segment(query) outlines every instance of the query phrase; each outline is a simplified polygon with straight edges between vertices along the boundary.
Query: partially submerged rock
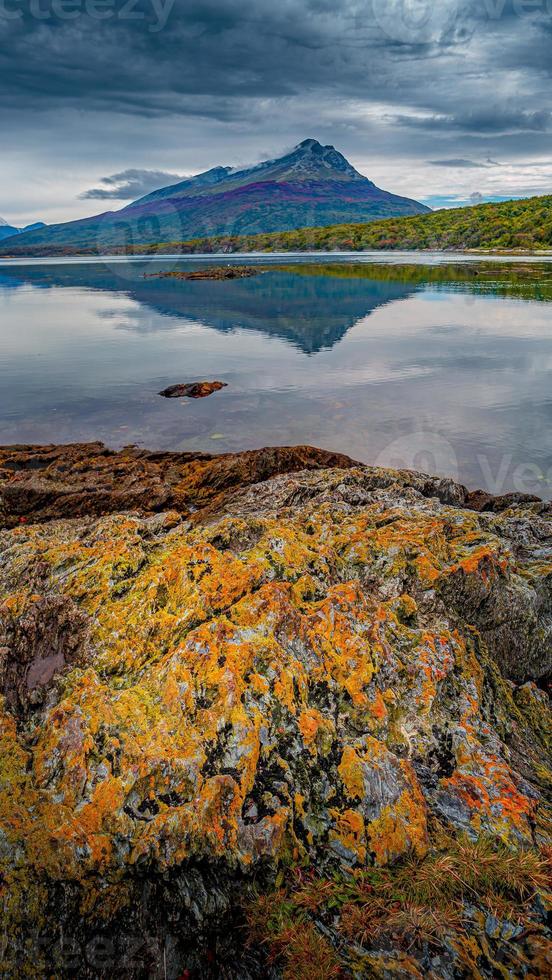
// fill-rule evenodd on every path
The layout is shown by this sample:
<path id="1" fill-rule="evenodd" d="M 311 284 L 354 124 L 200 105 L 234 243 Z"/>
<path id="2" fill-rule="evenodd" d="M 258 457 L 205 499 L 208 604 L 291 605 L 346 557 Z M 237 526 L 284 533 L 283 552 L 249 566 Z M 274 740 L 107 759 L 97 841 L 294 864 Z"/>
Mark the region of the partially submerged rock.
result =
<path id="1" fill-rule="evenodd" d="M 128 482 L 132 464 L 181 503 L 178 509 L 83 517 L 90 460 L 82 446 L 73 455 L 78 517 L 51 520 L 73 477 L 63 470 L 63 451 L 49 447 L 42 457 L 42 511 L 49 523 L 27 523 L 0 531 L 0 608 L 3 624 L 4 692 L 0 801 L 6 975 L 63 976 L 72 955 L 79 976 L 282 978 L 279 964 L 266 962 L 266 946 L 246 947 L 238 910 L 253 885 L 270 890 L 296 869 L 315 869 L 320 890 L 338 881 L 346 892 L 356 875 L 411 859 L 414 869 L 441 847 L 443 832 L 533 856 L 550 843 L 550 707 L 545 689 L 552 662 L 552 519 L 547 504 L 517 502 L 501 513 L 472 511 L 463 506 L 466 490 L 446 480 L 351 465 L 295 471 L 301 457 L 319 468 L 323 457 L 305 449 L 186 460 L 170 454 L 107 454 L 98 470 L 105 485 L 109 466 Z M 403 949 L 398 922 L 392 932 L 356 933 L 338 903 L 326 914 L 322 898 L 300 906 L 304 949 L 327 952 L 324 970 L 287 972 L 285 976 L 318 977 L 362 977 L 495 977 L 501 962 L 508 976 L 545 976 L 551 948 L 544 924 L 542 877 L 536 876 L 520 907 L 521 925 L 506 921 L 512 909 L 485 907 L 485 898 L 469 886 L 461 924 L 445 923 L 436 947 L 416 933 Z M 44 661 L 46 628 L 51 628 L 51 653 L 62 653 L 31 711 L 26 706 L 30 664 Z M 5 490 L 30 477 L 31 450 L 0 454 Z M 270 463 L 285 470 L 269 479 Z"/>
<path id="2" fill-rule="evenodd" d="M 228 385 L 220 381 L 201 381 L 192 383 L 176 384 L 168 387 L 158 393 L 162 396 L 168 398 L 176 398 L 187 397 L 195 399 L 206 397 Z"/>

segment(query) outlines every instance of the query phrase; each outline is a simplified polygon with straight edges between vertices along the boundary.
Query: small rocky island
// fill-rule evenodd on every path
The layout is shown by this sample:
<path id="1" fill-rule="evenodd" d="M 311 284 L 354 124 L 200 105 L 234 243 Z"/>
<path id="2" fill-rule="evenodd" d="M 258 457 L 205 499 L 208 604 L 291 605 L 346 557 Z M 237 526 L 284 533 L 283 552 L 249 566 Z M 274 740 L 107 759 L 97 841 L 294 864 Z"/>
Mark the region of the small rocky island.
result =
<path id="1" fill-rule="evenodd" d="M 542 977 L 550 975 L 552 948 L 546 922 L 551 890 L 551 718 L 548 689 L 552 666 L 552 505 L 536 500 L 474 494 L 448 479 L 359 465 L 341 455 L 298 446 L 219 456 L 109 449 L 100 444 L 0 448 L 0 677 L 2 685 L 0 798 L 4 975 L 11 977 L 231 978 L 240 979 Z"/>
<path id="2" fill-rule="evenodd" d="M 250 278 L 259 274 L 262 270 L 257 267 L 251 266 L 229 266 L 213 266 L 191 271 L 177 270 L 162 271 L 155 273 L 144 273 L 144 278 L 148 279 L 152 278 L 161 279 L 190 280 L 226 280 Z"/>

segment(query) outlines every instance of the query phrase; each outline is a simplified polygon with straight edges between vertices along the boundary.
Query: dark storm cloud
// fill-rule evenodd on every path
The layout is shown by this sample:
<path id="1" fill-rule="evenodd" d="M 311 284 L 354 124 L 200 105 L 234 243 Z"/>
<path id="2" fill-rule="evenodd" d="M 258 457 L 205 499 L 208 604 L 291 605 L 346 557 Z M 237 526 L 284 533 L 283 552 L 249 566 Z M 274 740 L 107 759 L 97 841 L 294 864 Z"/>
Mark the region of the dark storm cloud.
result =
<path id="1" fill-rule="evenodd" d="M 552 113 L 545 110 L 533 111 L 509 110 L 490 106 L 487 108 L 468 113 L 447 116 L 443 115 L 421 116 L 415 114 L 410 116 L 402 115 L 395 117 L 396 121 L 403 125 L 415 128 L 445 131 L 452 130 L 475 134 L 487 134 L 491 133 L 506 134 L 512 132 L 524 133 L 529 132 L 546 132 L 550 130 L 552 125 Z"/>
<path id="2" fill-rule="evenodd" d="M 549 104 L 552 40 L 552 0 L 340 0 L 156 0 L 0 0 L 0 133 L 9 135 L 10 152 L 21 143 L 39 160 L 51 156 L 53 169 L 90 166 L 81 188 L 92 185 L 92 174 L 136 168 L 167 170 L 201 168 L 220 163 L 251 163 L 252 147 L 270 152 L 309 134 L 338 144 L 352 158 L 416 159 L 421 167 L 433 165 L 468 170 L 476 158 L 549 158 L 552 151 L 552 119 Z M 143 191 L 100 182 L 85 197 L 138 196 Z M 0 158 L 0 187 L 5 185 L 5 165 Z"/>
<path id="3" fill-rule="evenodd" d="M 124 200 L 133 200 L 146 195 L 158 188 L 172 184 L 184 179 L 184 176 L 163 171 L 132 169 L 128 169 L 123 171 L 100 179 L 100 183 L 105 186 L 89 189 L 80 195 L 81 199 L 88 199 L 105 200 L 109 199 Z"/>
<path id="4" fill-rule="evenodd" d="M 341 97 L 367 97 L 419 104 L 451 103 L 461 65 L 454 62 L 455 56 L 465 62 L 471 48 L 481 47 L 481 69 L 490 74 L 504 62 L 530 75 L 536 58 L 543 59 L 542 38 L 537 37 L 544 14 L 514 16 L 512 7 L 497 0 L 442 0 L 436 5 L 427 0 L 427 16 L 406 16 L 409 1 L 415 7 L 425 0 L 345 0 L 338 6 L 322 0 L 207 0 L 201 3 L 187 0 L 0 0 L 0 59 L 4 107 L 27 108 L 66 105 L 147 114 L 158 111 L 237 117 L 233 100 L 241 99 L 240 116 L 246 111 L 247 102 L 260 97 L 287 97 L 314 89 Z M 481 107 L 463 107 L 461 89 L 459 118 L 468 120 L 471 108 L 474 126 L 485 124 Z M 510 23 L 511 34 L 504 45 L 495 42 Z M 490 49 L 481 27 L 487 9 L 485 28 L 495 41 Z M 442 69 L 444 74 L 436 91 L 435 72 Z M 538 106 L 527 114 L 540 115 Z M 478 98 L 486 102 L 484 90 Z"/>

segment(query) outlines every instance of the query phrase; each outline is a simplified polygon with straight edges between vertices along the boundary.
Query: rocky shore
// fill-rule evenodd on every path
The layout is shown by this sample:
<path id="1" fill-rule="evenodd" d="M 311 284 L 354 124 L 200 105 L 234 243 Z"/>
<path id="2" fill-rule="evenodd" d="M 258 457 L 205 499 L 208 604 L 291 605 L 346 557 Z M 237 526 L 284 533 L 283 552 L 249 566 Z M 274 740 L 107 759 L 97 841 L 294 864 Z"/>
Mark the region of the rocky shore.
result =
<path id="1" fill-rule="evenodd" d="M 450 480 L 363 466 L 337 454 L 299 446 L 220 456 L 108 449 L 99 444 L 0 448 L 0 887 L 3 906 L 0 959 L 7 977 L 233 978 L 240 979 L 535 977 L 550 975 L 551 826 L 552 506 L 536 499 L 473 493 Z"/>

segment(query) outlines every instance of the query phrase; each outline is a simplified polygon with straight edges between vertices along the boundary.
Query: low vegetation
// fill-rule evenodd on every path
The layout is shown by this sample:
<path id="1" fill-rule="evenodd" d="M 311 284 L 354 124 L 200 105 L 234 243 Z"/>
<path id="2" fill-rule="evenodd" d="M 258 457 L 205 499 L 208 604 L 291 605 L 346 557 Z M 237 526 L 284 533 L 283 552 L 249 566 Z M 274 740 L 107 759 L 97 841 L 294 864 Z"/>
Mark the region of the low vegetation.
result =
<path id="1" fill-rule="evenodd" d="M 482 939 L 488 956 L 487 940 L 507 935 L 513 936 L 542 929 L 536 909 L 550 897 L 552 863 L 550 853 L 528 849 L 512 850 L 483 837 L 475 841 L 463 835 L 452 839 L 440 828 L 430 852 L 422 859 L 412 856 L 393 866 L 370 868 L 326 879 L 307 872 L 295 870 L 289 882 L 270 894 L 261 894 L 245 909 L 249 943 L 266 947 L 268 960 L 280 964 L 285 980 L 320 980 L 350 976 L 363 953 L 390 948 L 411 952 L 444 953 L 449 943 L 477 958 Z"/>

